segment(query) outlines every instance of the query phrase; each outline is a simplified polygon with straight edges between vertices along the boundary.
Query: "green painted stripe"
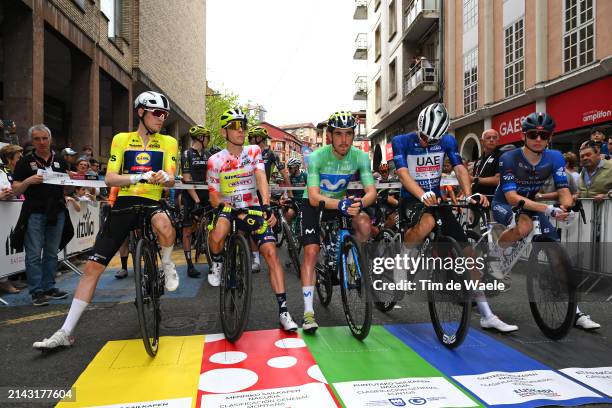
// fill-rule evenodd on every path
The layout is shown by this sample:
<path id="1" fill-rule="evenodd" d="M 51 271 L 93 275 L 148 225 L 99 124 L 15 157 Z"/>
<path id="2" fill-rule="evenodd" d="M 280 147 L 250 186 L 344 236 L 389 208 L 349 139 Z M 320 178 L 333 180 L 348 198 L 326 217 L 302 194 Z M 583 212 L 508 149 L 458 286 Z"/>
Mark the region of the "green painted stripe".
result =
<path id="1" fill-rule="evenodd" d="M 366 340 L 361 342 L 353 337 L 347 327 L 333 327 L 319 328 L 315 335 L 301 334 L 303 338 L 325 377 L 334 390 L 339 401 L 341 399 L 333 385 L 340 382 L 427 377 L 443 377 L 455 384 L 453 380 L 447 377 L 421 357 L 414 351 L 381 326 L 373 326 Z M 464 394 L 481 406 L 472 396 L 457 387 Z"/>

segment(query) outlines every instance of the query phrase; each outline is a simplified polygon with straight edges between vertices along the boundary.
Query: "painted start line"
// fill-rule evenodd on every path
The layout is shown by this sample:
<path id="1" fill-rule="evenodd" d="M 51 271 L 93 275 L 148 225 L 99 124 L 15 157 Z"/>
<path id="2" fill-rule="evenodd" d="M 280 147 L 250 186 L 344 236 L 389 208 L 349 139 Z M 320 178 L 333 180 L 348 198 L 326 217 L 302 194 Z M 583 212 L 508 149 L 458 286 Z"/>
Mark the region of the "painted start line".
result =
<path id="1" fill-rule="evenodd" d="M 455 351 L 448 350 L 438 343 L 430 323 L 373 326 L 369 336 L 363 343 L 353 338 L 346 327 L 321 327 L 314 336 L 298 333 L 291 334 L 278 330 L 248 331 L 234 344 L 228 343 L 220 334 L 177 337 L 162 337 L 157 358 L 150 358 L 145 352 L 141 340 L 113 341 L 106 344 L 74 384 L 76 402 L 59 402 L 58 407 L 193 408 L 232 408 L 271 407 L 275 408 L 382 407 L 534 407 L 550 405 L 571 406 L 586 404 L 612 404 L 612 367 L 571 367 L 555 370 L 478 330 L 471 330 L 463 344 Z"/>

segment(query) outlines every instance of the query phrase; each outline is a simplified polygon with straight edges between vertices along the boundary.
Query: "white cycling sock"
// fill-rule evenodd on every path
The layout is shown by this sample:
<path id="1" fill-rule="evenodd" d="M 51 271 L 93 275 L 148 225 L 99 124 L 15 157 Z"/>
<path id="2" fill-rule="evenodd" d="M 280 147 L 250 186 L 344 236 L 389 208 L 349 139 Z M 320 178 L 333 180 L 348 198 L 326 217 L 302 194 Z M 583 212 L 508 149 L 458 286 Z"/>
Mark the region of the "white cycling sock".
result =
<path id="1" fill-rule="evenodd" d="M 61 329 L 65 331 L 69 335 L 71 335 L 83 312 L 86 308 L 89 303 L 76 298 L 74 298 L 70 308 L 66 319 Z"/>
<path id="2" fill-rule="evenodd" d="M 258 251 L 252 251 L 253 262 L 259 264 L 260 264 L 260 255 Z"/>
<path id="3" fill-rule="evenodd" d="M 485 295 L 483 291 L 475 291 L 474 294 L 474 298 L 477 304 L 478 309 L 482 317 L 486 319 L 487 319 L 494 314 L 493 313 L 489 305 Z"/>
<path id="4" fill-rule="evenodd" d="M 163 247 L 162 245 L 161 250 L 162 265 L 163 264 L 167 264 L 172 263 L 172 254 L 173 248 L 172 246 L 168 247 Z"/>
<path id="5" fill-rule="evenodd" d="M 580 314 L 581 312 L 578 306 L 576 306 L 576 314 Z"/>
<path id="6" fill-rule="evenodd" d="M 302 286 L 304 301 L 304 313 L 310 312 L 314 313 L 313 304 L 314 286 Z"/>

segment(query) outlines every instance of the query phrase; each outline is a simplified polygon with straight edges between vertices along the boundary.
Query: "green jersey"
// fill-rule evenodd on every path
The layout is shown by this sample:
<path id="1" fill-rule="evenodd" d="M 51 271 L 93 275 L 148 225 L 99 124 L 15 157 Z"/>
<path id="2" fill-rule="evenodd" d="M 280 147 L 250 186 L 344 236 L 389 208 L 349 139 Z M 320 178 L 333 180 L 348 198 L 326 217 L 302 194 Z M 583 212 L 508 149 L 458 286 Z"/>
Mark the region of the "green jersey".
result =
<path id="1" fill-rule="evenodd" d="M 358 171 L 363 188 L 374 184 L 374 180 L 370 168 L 370 162 L 368 154 L 352 146 L 347 154 L 340 160 L 332 153 L 332 145 L 327 145 L 316 150 L 308 156 L 308 170 L 307 187 L 319 187 L 322 195 L 336 199 L 341 199 L 345 196 L 350 179 Z M 304 195 L 304 198 L 308 198 L 307 190 Z"/>

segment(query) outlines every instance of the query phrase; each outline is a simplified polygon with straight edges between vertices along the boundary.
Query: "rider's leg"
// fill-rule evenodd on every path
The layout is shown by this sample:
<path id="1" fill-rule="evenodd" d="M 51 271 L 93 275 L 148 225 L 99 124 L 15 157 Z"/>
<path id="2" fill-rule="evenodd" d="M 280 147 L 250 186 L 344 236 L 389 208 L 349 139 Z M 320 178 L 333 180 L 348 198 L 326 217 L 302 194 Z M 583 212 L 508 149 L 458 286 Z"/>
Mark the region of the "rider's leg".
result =
<path id="1" fill-rule="evenodd" d="M 352 224 L 354 232 L 354 235 L 358 242 L 364 243 L 367 242 L 370 236 L 371 228 L 371 218 L 365 213 L 363 212 L 352 218 Z"/>
<path id="2" fill-rule="evenodd" d="M 524 214 L 520 215 L 518 223 L 513 227 L 506 230 L 501 234 L 499 238 L 498 243 L 500 247 L 505 248 L 509 246 L 513 243 L 529 235 L 533 228 L 533 223 L 532 218 Z M 509 221 L 505 226 L 510 224 Z"/>
<path id="3" fill-rule="evenodd" d="M 165 279 L 165 288 L 169 291 L 173 291 L 177 289 L 179 284 L 179 278 L 172 260 L 172 253 L 176 237 L 176 232 L 168 216 L 165 212 L 158 212 L 151 217 L 151 225 L 154 232 L 157 237 L 158 242 L 161 248 L 161 258 Z"/>

